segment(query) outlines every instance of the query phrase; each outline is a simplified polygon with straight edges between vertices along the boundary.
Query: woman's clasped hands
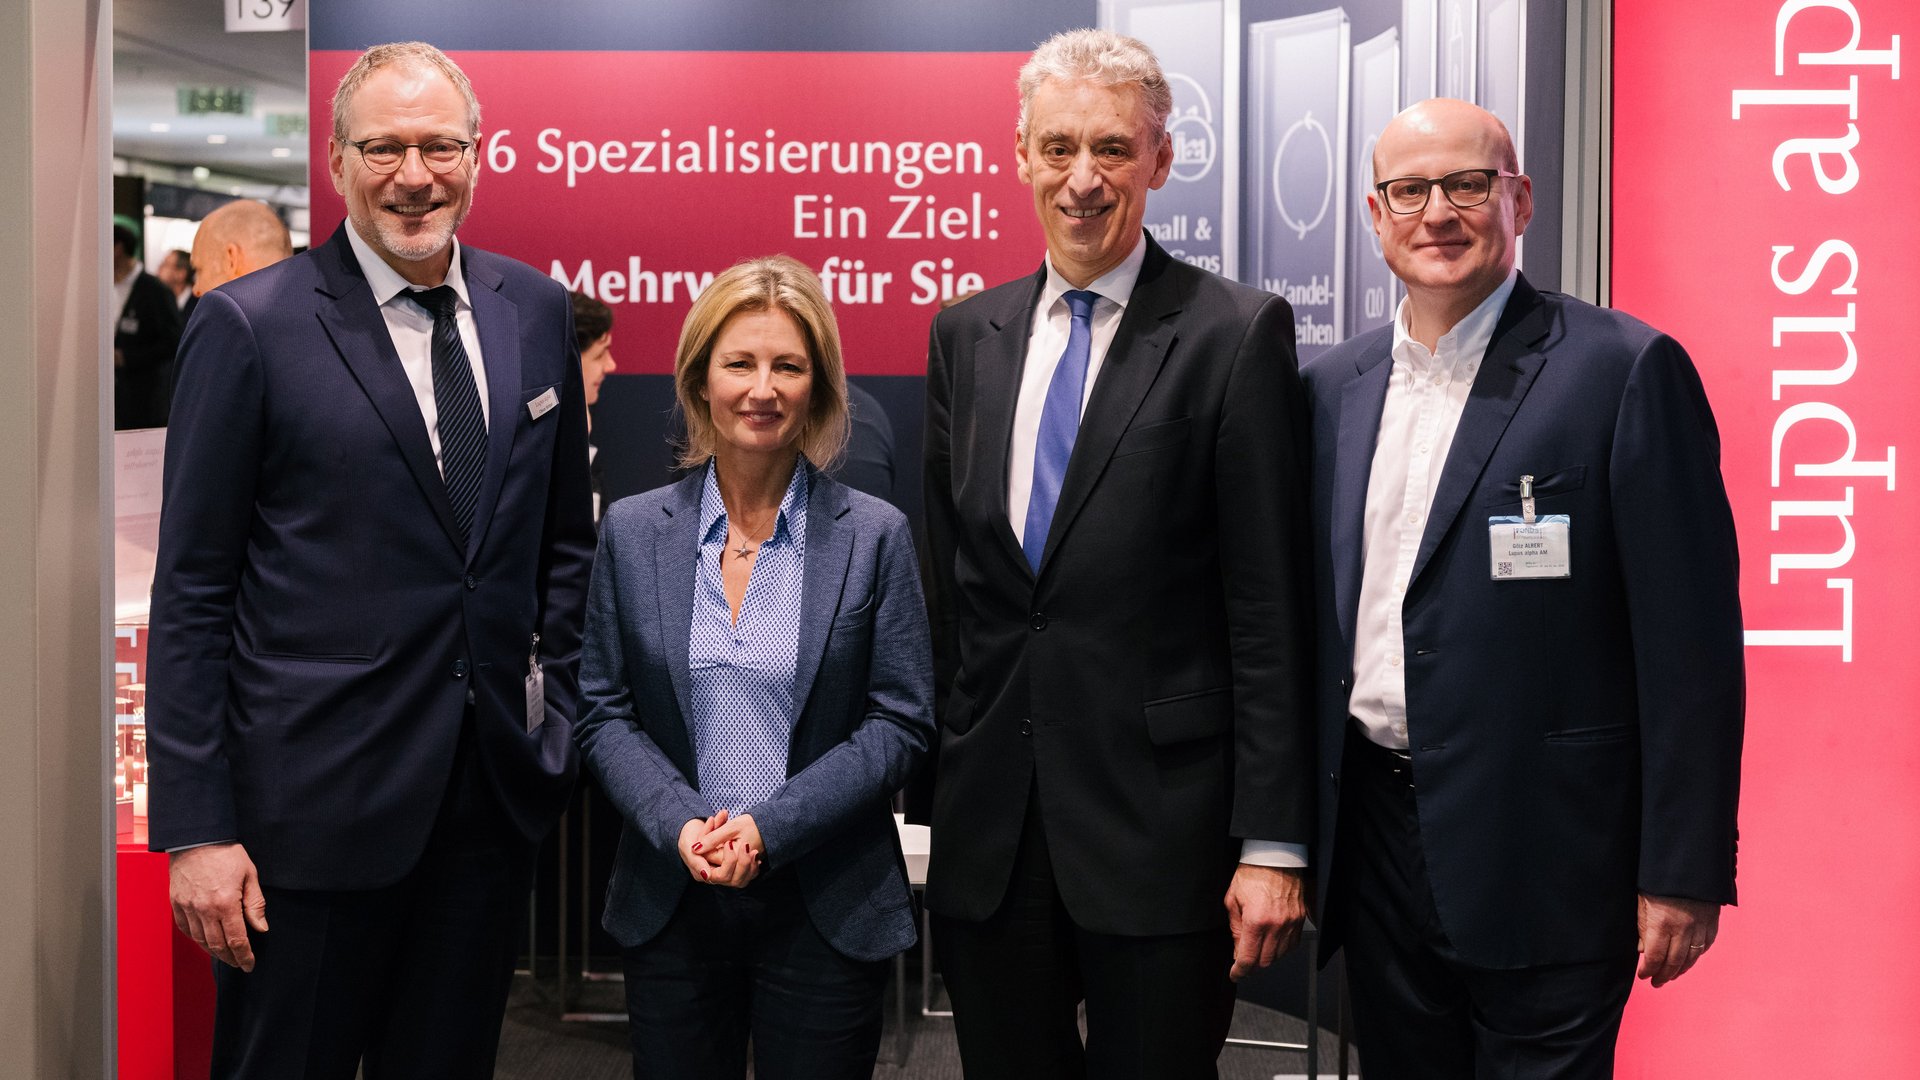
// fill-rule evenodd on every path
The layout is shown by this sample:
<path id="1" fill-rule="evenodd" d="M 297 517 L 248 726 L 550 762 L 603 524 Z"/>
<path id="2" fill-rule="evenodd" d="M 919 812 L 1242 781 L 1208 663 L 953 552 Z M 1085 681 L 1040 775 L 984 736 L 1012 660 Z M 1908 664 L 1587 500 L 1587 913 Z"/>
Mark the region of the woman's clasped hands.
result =
<path id="1" fill-rule="evenodd" d="M 731 818 L 727 810 L 723 809 L 711 817 L 690 819 L 681 830 L 678 847 L 680 857 L 695 880 L 714 885 L 742 888 L 755 879 L 762 867 L 763 848 L 760 834 L 750 813 Z"/>

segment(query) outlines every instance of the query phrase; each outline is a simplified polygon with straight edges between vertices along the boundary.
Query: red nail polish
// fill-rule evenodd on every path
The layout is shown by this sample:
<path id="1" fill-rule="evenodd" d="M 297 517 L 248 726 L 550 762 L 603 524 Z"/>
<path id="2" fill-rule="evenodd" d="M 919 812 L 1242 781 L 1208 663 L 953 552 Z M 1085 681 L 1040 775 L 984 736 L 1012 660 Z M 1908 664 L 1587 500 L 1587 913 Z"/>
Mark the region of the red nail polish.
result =
<path id="1" fill-rule="evenodd" d="M 710 880 L 710 876 L 708 871 L 703 869 L 701 873 L 703 880 Z"/>
<path id="2" fill-rule="evenodd" d="M 703 849 L 703 844 L 696 842 L 691 849 L 694 853 L 700 853 Z"/>

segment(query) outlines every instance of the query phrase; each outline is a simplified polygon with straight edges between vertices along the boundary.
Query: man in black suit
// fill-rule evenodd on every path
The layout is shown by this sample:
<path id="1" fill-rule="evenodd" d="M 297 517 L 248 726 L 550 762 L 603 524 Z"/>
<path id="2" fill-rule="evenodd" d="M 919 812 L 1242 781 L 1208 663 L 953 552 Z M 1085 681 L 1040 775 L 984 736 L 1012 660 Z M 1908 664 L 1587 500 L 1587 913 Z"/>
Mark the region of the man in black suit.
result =
<path id="1" fill-rule="evenodd" d="M 1737 552 L 1713 417 L 1696 371 L 1677 342 L 1628 316 L 1534 289 L 1514 268 L 1517 241 L 1532 215 L 1531 191 L 1502 122 L 1467 102 L 1437 99 L 1408 108 L 1383 131 L 1373 155 L 1372 219 L 1388 263 L 1408 291 L 1392 325 L 1351 339 L 1312 362 L 1304 373 L 1313 418 L 1315 549 L 1319 588 L 1322 815 L 1316 856 L 1326 905 L 1324 951 L 1344 944 L 1363 1063 L 1369 1080 L 1518 1077 L 1536 1080 L 1603 1080 L 1612 1076 L 1614 1042 L 1636 967 L 1656 987 L 1686 972 L 1714 942 L 1720 905 L 1731 903 L 1744 691 Z"/>
<path id="2" fill-rule="evenodd" d="M 344 77 L 335 98 L 329 169 L 350 218 L 325 245 L 207 292 L 185 340 L 165 480 L 154 593 L 148 703 L 152 847 L 169 852 L 175 922 L 216 958 L 215 1077 L 490 1078 L 535 847 L 557 817 L 577 771 L 571 736 L 580 627 L 593 542 L 581 370 L 564 289 L 534 268 L 456 242 L 477 169 L 479 109 L 464 74 L 436 48 L 411 42 L 369 49 Z"/>
<path id="3" fill-rule="evenodd" d="M 1312 828 L 1303 414 L 1286 302 L 1172 259 L 1142 232 L 1146 194 L 1166 181 L 1173 151 L 1164 128 L 1172 97 L 1150 49 L 1108 31 L 1076 30 L 1044 42 L 1022 71 L 1017 175 L 1031 187 L 1049 250 L 1040 270 L 941 312 L 930 336 L 926 493 L 942 735 L 933 796 L 928 901 L 966 1069 L 974 1077 L 1212 1077 L 1232 1010 L 1233 981 L 1293 945 L 1304 915 L 1300 877 Z M 1076 1029 L 1076 1004 L 1086 1001 L 1086 1044 Z"/>
<path id="4" fill-rule="evenodd" d="M 114 328 L 115 430 L 166 427 L 168 420 L 168 401 L 176 350 L 180 337 L 180 315 L 171 292 L 157 277 L 147 272 L 139 261 L 140 238 L 130 221 L 116 217 L 113 230 L 114 250 L 113 276 L 118 306 Z"/>

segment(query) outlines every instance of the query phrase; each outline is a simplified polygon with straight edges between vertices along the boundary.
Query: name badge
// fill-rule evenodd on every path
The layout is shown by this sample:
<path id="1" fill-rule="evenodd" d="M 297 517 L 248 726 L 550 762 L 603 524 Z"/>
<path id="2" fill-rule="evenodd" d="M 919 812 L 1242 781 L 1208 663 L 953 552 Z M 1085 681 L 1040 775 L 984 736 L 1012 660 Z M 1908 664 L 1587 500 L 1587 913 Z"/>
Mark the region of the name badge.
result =
<path id="1" fill-rule="evenodd" d="M 545 391 L 527 404 L 531 419 L 536 420 L 552 409 L 560 402 L 556 390 L 550 387 Z"/>
<path id="2" fill-rule="evenodd" d="M 1539 515 L 1530 522 L 1520 516 L 1490 516 L 1491 576 L 1495 581 L 1515 580 L 1569 578 L 1571 574 L 1570 543 L 1570 514 Z"/>
<path id="3" fill-rule="evenodd" d="M 538 634 L 533 634 L 528 671 L 525 682 L 526 730 L 530 735 L 543 724 L 545 716 L 544 677 L 543 669 L 537 658 Z"/>

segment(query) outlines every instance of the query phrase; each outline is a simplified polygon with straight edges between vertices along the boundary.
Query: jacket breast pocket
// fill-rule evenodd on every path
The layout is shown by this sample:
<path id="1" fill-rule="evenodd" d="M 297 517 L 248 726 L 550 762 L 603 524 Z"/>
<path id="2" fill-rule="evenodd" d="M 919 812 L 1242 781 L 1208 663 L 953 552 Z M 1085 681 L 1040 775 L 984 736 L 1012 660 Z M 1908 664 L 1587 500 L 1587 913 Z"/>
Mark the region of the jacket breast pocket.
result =
<path id="1" fill-rule="evenodd" d="M 1190 417 L 1181 417 L 1172 420 L 1154 423 L 1125 432 L 1117 442 L 1112 457 L 1117 458 L 1159 450 L 1182 444 L 1186 441 L 1191 426 Z"/>
<path id="2" fill-rule="evenodd" d="M 1546 474 L 1536 474 L 1532 484 L 1533 495 L 1537 500 L 1574 492 L 1584 488 L 1586 465 L 1577 465 Z M 1520 479 L 1516 476 L 1487 488 L 1482 504 L 1489 506 L 1518 505 L 1522 499 Z"/>

